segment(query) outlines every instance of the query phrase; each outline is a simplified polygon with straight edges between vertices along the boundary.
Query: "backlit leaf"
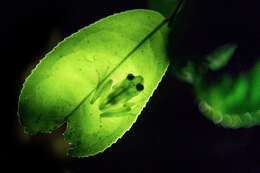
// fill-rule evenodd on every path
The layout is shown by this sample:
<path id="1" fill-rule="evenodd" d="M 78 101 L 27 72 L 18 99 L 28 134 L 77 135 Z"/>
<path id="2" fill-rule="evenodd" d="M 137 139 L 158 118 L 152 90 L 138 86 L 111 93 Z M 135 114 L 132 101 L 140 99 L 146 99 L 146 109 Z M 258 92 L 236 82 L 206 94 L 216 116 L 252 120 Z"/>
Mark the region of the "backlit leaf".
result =
<path id="1" fill-rule="evenodd" d="M 66 122 L 65 138 L 70 144 L 69 154 L 73 156 L 91 156 L 103 151 L 117 141 L 133 124 L 161 80 L 168 66 L 168 62 L 166 50 L 166 41 L 168 30 L 164 18 L 159 13 L 149 10 L 132 10 L 110 16 L 82 29 L 64 40 L 43 58 L 24 83 L 19 99 L 19 113 L 22 124 L 26 132 L 31 134 L 42 133 L 49 133 L 56 129 Z"/>

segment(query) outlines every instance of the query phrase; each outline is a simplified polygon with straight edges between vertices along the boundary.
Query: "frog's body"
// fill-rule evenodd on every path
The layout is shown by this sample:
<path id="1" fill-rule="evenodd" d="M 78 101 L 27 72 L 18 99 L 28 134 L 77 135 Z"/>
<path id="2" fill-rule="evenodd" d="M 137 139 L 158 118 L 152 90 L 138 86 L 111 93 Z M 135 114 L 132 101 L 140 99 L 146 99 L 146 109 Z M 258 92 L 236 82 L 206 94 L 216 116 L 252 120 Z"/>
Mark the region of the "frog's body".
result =
<path id="1" fill-rule="evenodd" d="M 126 78 L 112 87 L 112 83 L 113 83 L 111 79 L 97 87 L 97 88 L 92 97 L 90 103 L 93 104 L 97 101 L 99 105 L 99 108 L 102 113 L 101 114 L 102 117 L 106 117 L 120 115 L 124 115 L 121 113 L 126 113 L 130 111 L 131 109 L 131 105 L 127 103 L 132 99 L 132 98 L 136 96 L 141 92 L 142 92 L 144 88 L 143 84 L 144 80 L 142 76 L 135 76 L 132 74 L 128 74 Z"/>

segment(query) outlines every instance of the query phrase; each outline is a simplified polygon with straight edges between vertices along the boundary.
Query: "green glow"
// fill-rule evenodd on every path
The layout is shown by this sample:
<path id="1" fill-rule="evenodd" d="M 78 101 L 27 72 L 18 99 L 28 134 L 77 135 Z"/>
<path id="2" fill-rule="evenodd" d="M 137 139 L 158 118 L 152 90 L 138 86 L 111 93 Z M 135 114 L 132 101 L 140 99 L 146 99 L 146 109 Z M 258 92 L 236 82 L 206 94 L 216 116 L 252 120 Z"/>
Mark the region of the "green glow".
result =
<path id="1" fill-rule="evenodd" d="M 178 61 L 182 62 L 184 60 L 180 59 L 182 58 L 176 59 L 173 62 L 174 69 L 173 70 L 175 75 L 182 80 L 189 83 L 193 84 L 203 76 L 210 70 L 215 71 L 220 69 L 226 65 L 232 59 L 233 55 L 234 54 L 237 47 L 237 45 L 228 43 L 224 45 L 219 47 L 218 47 L 213 51 L 206 55 L 201 57 L 191 57 L 186 59 L 188 60 L 183 63 L 179 64 L 178 65 Z"/>
<path id="2" fill-rule="evenodd" d="M 217 70 L 226 65 L 232 57 L 237 47 L 236 45 L 228 44 L 227 44 L 223 46 L 218 48 L 207 56 L 208 66 L 211 70 Z"/>
<path id="3" fill-rule="evenodd" d="M 201 83 L 197 85 L 195 90 L 198 97 L 200 103 L 200 107 L 203 113 L 216 124 L 221 124 L 222 126 L 232 128 L 249 127 L 260 124 L 260 61 L 249 71 L 241 73 L 238 77 L 234 79 L 230 76 L 227 75 L 222 78 L 221 82 L 216 82 L 209 86 L 207 84 Z"/>
<path id="4" fill-rule="evenodd" d="M 166 48 L 168 30 L 167 26 L 163 26 L 144 42 L 142 41 L 165 19 L 159 13 L 149 10 L 132 10 L 110 16 L 82 29 L 78 32 L 70 36 L 63 41 L 44 57 L 24 83 L 19 100 L 19 111 L 21 122 L 24 127 L 25 131 L 31 134 L 51 132 L 67 121 L 67 128 L 65 132 L 65 138 L 70 144 L 69 154 L 73 156 L 91 156 L 103 151 L 117 141 L 126 131 L 130 129 L 162 78 L 168 66 L 168 62 Z M 123 103 L 113 105 L 106 110 L 101 110 L 99 101 L 109 97 L 107 94 L 116 92 L 126 85 L 126 83 L 120 84 L 121 81 L 126 81 L 126 76 L 131 73 L 135 75 L 137 80 L 129 83 L 129 89 L 117 96 L 115 103 Z M 135 87 L 136 82 L 145 87 L 141 92 L 137 91 Z M 128 53 L 135 49 L 135 51 L 128 58 Z M 109 98 L 106 104 L 111 103 L 113 99 Z M 137 49 L 134 48 L 141 43 L 143 44 Z M 113 87 L 119 84 L 119 88 Z"/>
<path id="5" fill-rule="evenodd" d="M 189 83 L 193 83 L 197 76 L 198 75 L 195 69 L 197 67 L 190 61 L 188 61 L 186 65 L 187 66 L 185 66 L 179 70 L 177 75 L 178 75 L 179 78 Z"/>

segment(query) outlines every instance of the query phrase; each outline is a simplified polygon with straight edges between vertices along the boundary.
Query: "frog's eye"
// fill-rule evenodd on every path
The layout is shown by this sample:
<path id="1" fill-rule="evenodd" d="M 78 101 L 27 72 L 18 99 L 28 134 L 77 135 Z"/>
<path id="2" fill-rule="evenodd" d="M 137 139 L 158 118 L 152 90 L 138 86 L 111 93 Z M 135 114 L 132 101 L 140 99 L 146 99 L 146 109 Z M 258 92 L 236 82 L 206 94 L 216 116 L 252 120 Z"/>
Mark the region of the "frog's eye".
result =
<path id="1" fill-rule="evenodd" d="M 132 80 L 136 77 L 134 75 L 130 73 L 130 74 L 127 75 L 127 79 L 131 81 Z"/>
<path id="2" fill-rule="evenodd" d="M 138 91 L 142 91 L 144 89 L 144 85 L 140 83 L 139 82 L 136 86 L 136 90 Z"/>

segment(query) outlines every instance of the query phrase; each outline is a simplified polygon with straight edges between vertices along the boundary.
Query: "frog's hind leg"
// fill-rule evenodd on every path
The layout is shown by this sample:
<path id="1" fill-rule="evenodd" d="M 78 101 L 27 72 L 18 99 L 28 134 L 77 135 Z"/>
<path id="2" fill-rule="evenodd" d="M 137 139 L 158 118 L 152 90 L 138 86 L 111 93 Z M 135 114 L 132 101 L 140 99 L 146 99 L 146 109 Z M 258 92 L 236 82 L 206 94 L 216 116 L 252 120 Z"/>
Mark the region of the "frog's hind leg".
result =
<path id="1" fill-rule="evenodd" d="M 103 82 L 99 82 L 99 83 L 94 92 L 92 96 L 91 97 L 90 103 L 93 104 L 94 104 L 98 99 L 100 103 L 101 102 L 106 98 L 110 91 L 112 86 L 112 82 L 113 83 L 111 79 L 107 81 L 102 83 Z"/>
<path id="2" fill-rule="evenodd" d="M 98 85 L 91 98 L 90 103 L 93 104 L 99 99 L 100 101 L 104 100 L 109 93 L 111 89 L 112 84 L 112 80 L 111 79 L 109 80 L 108 81 L 103 83 L 104 84 L 98 84 Z"/>
<path id="3" fill-rule="evenodd" d="M 120 107 L 119 107 L 115 109 L 113 109 L 107 110 L 100 114 L 102 115 L 99 115 L 103 118 L 108 117 L 119 117 L 126 116 L 130 114 L 131 114 L 131 107 L 125 105 Z"/>

